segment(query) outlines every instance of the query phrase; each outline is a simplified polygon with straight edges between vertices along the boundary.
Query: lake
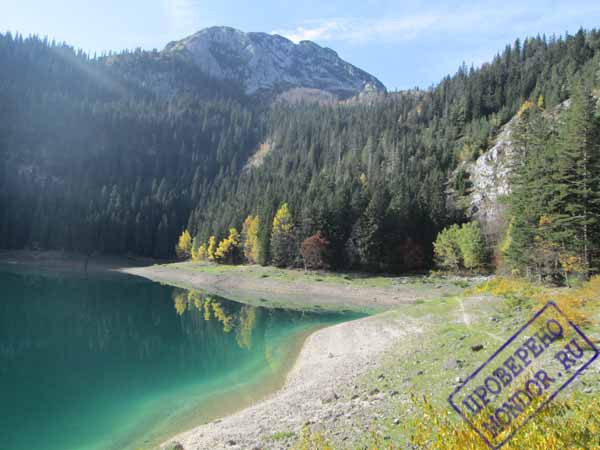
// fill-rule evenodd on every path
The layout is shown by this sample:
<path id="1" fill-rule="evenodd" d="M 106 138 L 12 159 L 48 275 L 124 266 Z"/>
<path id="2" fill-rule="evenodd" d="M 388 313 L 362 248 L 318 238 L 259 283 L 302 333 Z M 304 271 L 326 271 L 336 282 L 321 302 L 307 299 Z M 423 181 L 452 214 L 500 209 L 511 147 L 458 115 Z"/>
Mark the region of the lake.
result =
<path id="1" fill-rule="evenodd" d="M 306 336 L 317 328 L 358 317 L 355 313 L 307 312 L 251 306 L 210 295 L 161 285 L 140 278 L 125 276 L 87 278 L 52 274 L 14 273 L 1 269 L 0 276 L 0 447 L 12 450 L 103 450 L 150 449 L 175 434 L 248 405 L 280 387 Z"/>

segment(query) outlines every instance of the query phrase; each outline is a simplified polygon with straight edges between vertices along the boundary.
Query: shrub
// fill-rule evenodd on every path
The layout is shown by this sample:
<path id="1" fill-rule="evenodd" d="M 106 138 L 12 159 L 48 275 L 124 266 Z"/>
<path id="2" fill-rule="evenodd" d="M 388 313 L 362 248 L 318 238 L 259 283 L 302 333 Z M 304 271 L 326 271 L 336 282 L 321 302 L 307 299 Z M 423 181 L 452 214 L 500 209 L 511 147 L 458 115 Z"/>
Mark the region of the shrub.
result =
<path id="1" fill-rule="evenodd" d="M 457 271 L 459 269 L 461 261 L 460 254 L 460 250 L 458 246 L 458 237 L 459 229 L 458 225 L 452 225 L 439 233 L 434 244 L 434 250 L 437 262 L 440 266 Z"/>
<path id="2" fill-rule="evenodd" d="M 483 283 L 468 291 L 467 294 L 489 294 L 510 300 L 527 301 L 530 306 L 542 307 L 549 301 L 554 301 L 562 312 L 577 325 L 587 324 L 591 322 L 590 315 L 587 310 L 589 306 L 600 304 L 600 275 L 593 278 L 578 288 L 547 289 L 521 278 L 515 278 L 497 277 Z"/>
<path id="3" fill-rule="evenodd" d="M 593 321 L 587 311 L 588 305 L 597 305 L 600 301 L 600 275 L 597 275 L 578 288 L 564 288 L 557 292 L 544 292 L 536 297 L 541 305 L 546 303 L 550 300 L 554 301 L 561 310 L 570 320 L 579 325 L 589 324 Z"/>
<path id="4" fill-rule="evenodd" d="M 538 286 L 524 279 L 518 278 L 496 277 L 479 285 L 468 291 L 468 295 L 477 294 L 488 294 L 509 299 L 517 299 L 532 300 L 541 294 L 541 288 Z"/>
<path id="5" fill-rule="evenodd" d="M 458 242 L 457 242 L 460 252 L 464 268 L 471 270 L 481 268 L 484 263 L 485 248 L 481 231 L 479 224 L 475 222 L 471 222 L 463 225 L 460 229 L 457 236 Z"/>
<path id="6" fill-rule="evenodd" d="M 481 231 L 478 223 L 474 222 L 470 222 L 459 226 L 455 224 L 448 227 L 440 232 L 434 244 L 434 251 L 438 264 L 443 267 L 452 270 L 457 271 L 462 268 L 469 270 L 474 270 L 479 269 L 485 264 L 485 247 Z"/>
<path id="7" fill-rule="evenodd" d="M 526 425 L 521 429 L 503 446 L 503 450 L 513 450 L 532 449 L 539 450 L 588 449 L 600 449 L 600 441 L 598 432 L 600 428 L 600 415 L 596 414 L 600 406 L 600 398 L 592 397 L 578 398 L 572 397 L 565 400 L 555 400 L 545 407 Z M 410 426 L 414 427 L 410 430 L 412 443 L 418 447 L 433 450 L 488 450 L 487 445 L 470 427 L 447 408 L 435 408 L 426 398 L 420 403 L 413 396 L 413 401 L 421 414 L 415 414 Z"/>

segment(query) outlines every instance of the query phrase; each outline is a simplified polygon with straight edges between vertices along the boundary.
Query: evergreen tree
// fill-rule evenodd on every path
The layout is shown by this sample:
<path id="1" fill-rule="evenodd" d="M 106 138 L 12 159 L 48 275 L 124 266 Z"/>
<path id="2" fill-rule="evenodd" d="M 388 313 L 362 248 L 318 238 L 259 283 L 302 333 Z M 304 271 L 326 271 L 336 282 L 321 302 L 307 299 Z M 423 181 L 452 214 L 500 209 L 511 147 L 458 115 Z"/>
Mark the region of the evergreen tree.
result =
<path id="1" fill-rule="evenodd" d="M 358 223 L 355 232 L 356 239 L 355 241 L 360 264 L 371 269 L 378 269 L 382 264 L 384 257 L 384 247 L 387 245 L 385 231 L 386 212 L 389 204 L 389 197 L 385 187 L 378 185 L 375 189 L 370 201 Z"/>
<path id="2" fill-rule="evenodd" d="M 600 125 L 595 113 L 595 101 L 586 85 L 578 85 L 573 93 L 570 106 L 565 113 L 564 122 L 560 129 L 557 150 L 554 183 L 555 194 L 550 203 L 552 233 L 565 253 L 571 256 L 577 256 L 588 272 L 592 265 L 592 257 L 599 244 L 593 240 L 599 224 L 600 210 Z"/>
<path id="3" fill-rule="evenodd" d="M 595 113 L 594 101 L 588 90 L 580 85 L 574 91 L 570 104 L 558 119 L 544 113 L 531 104 L 522 109 L 514 136 L 515 142 L 522 153 L 522 158 L 517 160 L 512 182 L 512 192 L 509 198 L 511 220 L 506 239 L 502 246 L 502 253 L 510 267 L 527 275 L 553 279 L 562 278 L 569 284 L 569 274 L 575 272 L 586 275 L 597 265 L 594 256 L 598 251 L 598 241 L 592 237 L 597 235 L 600 219 L 600 166 L 599 162 L 600 128 Z"/>
<path id="4" fill-rule="evenodd" d="M 319 231 L 330 243 L 331 266 L 390 270 L 425 269 L 431 266 L 435 236 L 448 225 L 465 221 L 462 211 L 447 207 L 445 192 L 449 176 L 462 162 L 471 160 L 488 148 L 501 127 L 517 113 L 524 100 L 529 100 L 526 145 L 518 145 L 525 168 L 515 168 L 516 194 L 510 201 L 513 226 L 505 259 L 519 272 L 552 277 L 578 257 L 594 270 L 598 256 L 594 197 L 595 149 L 580 142 L 589 120 L 566 120 L 558 144 L 554 138 L 554 122 L 547 117 L 574 92 L 577 79 L 587 86 L 595 82 L 600 58 L 600 32 L 593 30 L 550 40 L 538 36 L 509 46 L 489 63 L 473 69 L 465 66 L 430 89 L 392 92 L 367 102 L 294 103 L 278 102 L 268 107 L 242 95 L 242 89 L 198 73 L 195 66 L 150 52 L 126 52 L 107 58 L 92 58 L 65 45 L 0 33 L 0 206 L 0 248 L 54 248 L 86 252 L 132 253 L 165 258 L 172 257 L 182 229 L 194 230 L 196 255 L 211 236 L 227 236 L 230 228 L 240 226 L 249 213 L 258 213 L 258 263 L 270 262 L 272 226 L 277 206 L 286 201 L 294 207 L 293 241 L 286 264 L 299 264 L 298 243 Z M 260 164 L 245 164 L 256 147 L 268 153 Z M 156 86 L 156 80 L 171 80 L 173 89 L 166 97 Z M 465 176 L 456 176 L 456 189 L 469 193 Z M 589 105 L 581 108 L 576 117 L 589 117 Z M 216 240 L 210 253 L 214 260 Z"/>
<path id="5" fill-rule="evenodd" d="M 540 110 L 531 102 L 525 102 L 520 109 L 513 133 L 513 139 L 517 156 L 514 161 L 510 183 L 511 191 L 509 198 L 510 236 L 503 245 L 503 257 L 508 267 L 515 271 L 524 271 L 523 275 L 543 274 L 552 263 L 546 265 L 542 259 L 537 257 L 537 243 L 540 239 L 538 232 L 540 218 L 546 214 L 549 202 L 553 196 L 552 182 L 554 170 L 554 135 L 552 129 Z"/>

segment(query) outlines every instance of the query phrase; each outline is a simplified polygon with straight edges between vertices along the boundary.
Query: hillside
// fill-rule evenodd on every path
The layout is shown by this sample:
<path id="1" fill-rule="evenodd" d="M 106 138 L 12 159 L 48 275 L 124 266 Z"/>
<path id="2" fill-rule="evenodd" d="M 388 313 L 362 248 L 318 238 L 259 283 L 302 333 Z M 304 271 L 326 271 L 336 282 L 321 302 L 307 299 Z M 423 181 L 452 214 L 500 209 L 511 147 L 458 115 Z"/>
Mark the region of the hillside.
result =
<path id="1" fill-rule="evenodd" d="M 550 108 L 569 98 L 572 80 L 593 80 L 600 47 L 600 32 L 590 31 L 558 39 L 533 38 L 516 42 L 479 69 L 462 67 L 431 89 L 389 93 L 370 75 L 339 59 L 334 52 L 310 43 L 294 44 L 278 36 L 215 27 L 169 45 L 161 52 L 125 52 L 96 59 L 61 44 L 6 34 L 0 37 L 0 106 L 0 247 L 77 250 L 82 252 L 127 253 L 172 258 L 178 235 L 188 227 L 198 247 L 214 235 L 217 242 L 226 237 L 231 226 L 239 230 L 248 215 L 259 216 L 259 263 L 272 262 L 271 224 L 278 208 L 287 201 L 294 234 L 284 244 L 289 250 L 278 264 L 300 265 L 299 243 L 320 230 L 329 243 L 330 267 L 357 267 L 375 270 L 417 270 L 432 266 L 432 242 L 443 226 L 466 219 L 464 211 L 447 203 L 446 192 L 451 175 L 461 160 L 475 158 L 492 146 L 493 139 L 526 100 L 542 97 Z M 381 93 L 367 101 L 361 95 L 340 103 L 333 98 L 321 103 L 297 101 L 268 103 L 269 97 L 289 89 L 324 90 L 335 97 L 346 98 L 371 90 Z"/>
<path id="2" fill-rule="evenodd" d="M 267 127 L 258 153 L 261 163 L 239 177 L 230 177 L 216 184 L 206 197 L 198 203 L 188 224 L 199 246 L 215 234 L 218 242 L 226 237 L 230 226 L 240 230 L 247 215 L 257 217 L 260 224 L 258 262 L 275 261 L 279 251 L 271 242 L 273 217 L 285 201 L 295 230 L 289 247 L 298 249 L 303 240 L 319 231 L 328 242 L 327 262 L 336 268 L 357 268 L 388 271 L 410 271 L 431 267 L 433 254 L 432 244 L 439 231 L 450 224 L 463 222 L 476 215 L 473 206 L 450 201 L 447 194 L 451 191 L 465 197 L 474 182 L 491 187 L 488 192 L 506 192 L 507 177 L 481 171 L 479 179 L 469 180 L 463 166 L 494 157 L 506 143 L 507 124 L 516 116 L 522 106 L 541 99 L 546 110 L 551 111 L 566 100 L 577 83 L 597 84 L 598 34 L 581 32 L 564 40 L 529 39 L 508 47 L 490 63 L 478 69 L 461 68 L 454 77 L 448 77 L 432 89 L 392 93 L 374 102 L 350 102 L 330 105 L 276 105 L 266 116 Z M 300 265 L 302 256 L 296 251 L 274 264 L 281 265 Z M 491 201 L 496 208 L 499 198 L 494 194 Z M 497 222 L 497 228 L 507 225 Z"/>

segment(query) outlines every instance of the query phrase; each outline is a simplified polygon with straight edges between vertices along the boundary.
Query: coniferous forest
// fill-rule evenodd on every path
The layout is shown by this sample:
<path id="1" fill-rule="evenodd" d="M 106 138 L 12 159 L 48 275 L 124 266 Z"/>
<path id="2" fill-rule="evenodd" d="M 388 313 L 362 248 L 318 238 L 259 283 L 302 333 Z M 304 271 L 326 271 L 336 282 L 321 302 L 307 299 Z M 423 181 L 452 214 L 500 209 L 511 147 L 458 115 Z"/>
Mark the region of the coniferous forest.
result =
<path id="1" fill-rule="evenodd" d="M 0 208 L 0 248 L 62 249 L 87 253 L 126 253 L 163 258 L 173 258 L 180 235 L 184 240 L 180 254 L 232 263 L 246 260 L 262 264 L 321 267 L 395 272 L 427 269 L 446 255 L 452 267 L 474 268 L 491 262 L 525 275 L 567 280 L 570 273 L 589 273 L 600 265 L 600 146 L 598 94 L 600 83 L 600 30 L 580 31 L 574 35 L 529 38 L 509 45 L 490 62 L 476 68 L 463 66 L 434 86 L 336 102 L 271 102 L 245 96 L 241 87 L 199 76 L 192 67 L 165 59 L 160 53 L 138 51 L 97 57 L 35 37 L 0 35 Z M 514 144 L 519 156 L 514 163 L 506 222 L 499 248 L 473 248 L 479 231 L 463 225 L 469 221 L 465 211 L 448 200 L 449 189 L 466 196 L 469 183 L 460 169 L 465 161 L 472 161 L 491 147 L 502 127 L 517 116 Z M 434 243 L 440 232 L 458 224 L 437 246 L 434 260 Z M 157 79 L 168 80 L 167 89 L 151 88 Z"/>

